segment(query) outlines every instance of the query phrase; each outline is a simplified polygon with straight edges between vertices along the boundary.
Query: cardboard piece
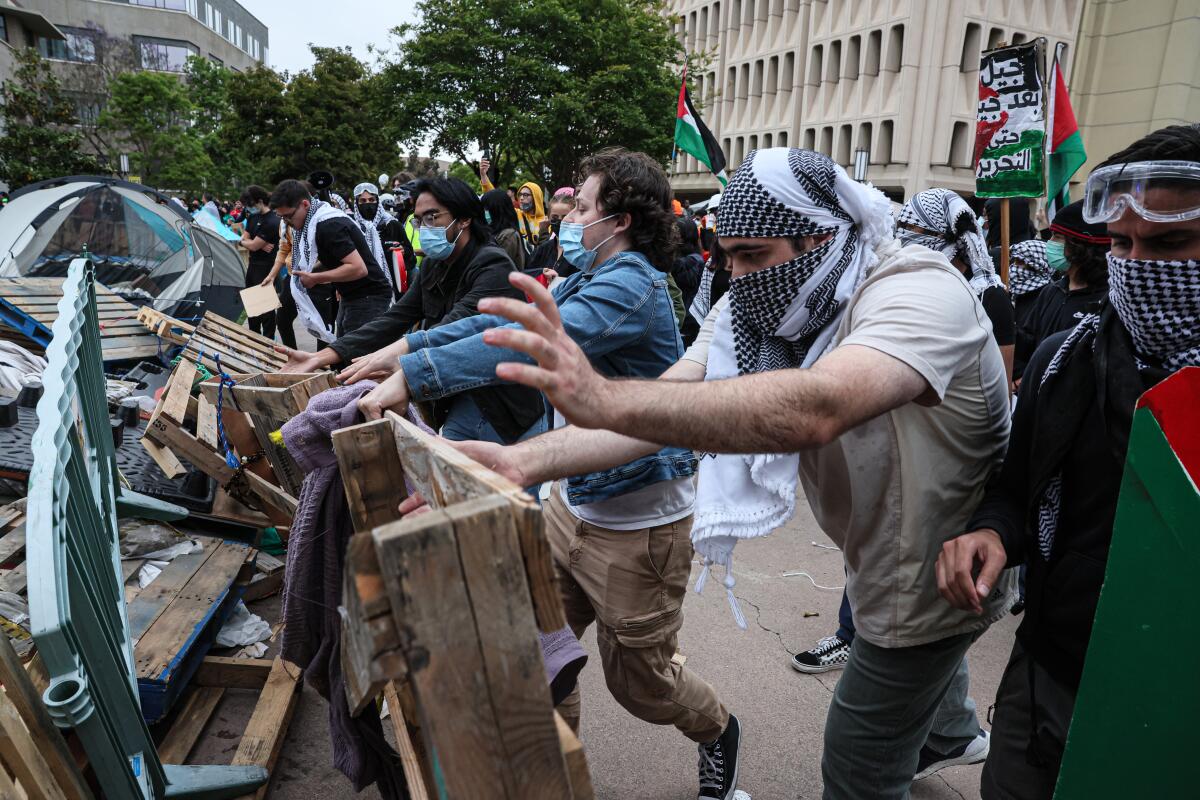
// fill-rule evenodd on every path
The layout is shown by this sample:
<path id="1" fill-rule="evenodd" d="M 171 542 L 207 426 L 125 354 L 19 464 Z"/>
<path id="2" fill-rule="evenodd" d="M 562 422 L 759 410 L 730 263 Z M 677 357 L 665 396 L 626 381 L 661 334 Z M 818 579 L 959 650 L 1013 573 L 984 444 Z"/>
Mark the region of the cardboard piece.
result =
<path id="1" fill-rule="evenodd" d="M 260 316 L 271 312 L 281 307 L 276 291 L 272 285 L 260 285 L 243 289 L 239 293 L 248 317 Z"/>

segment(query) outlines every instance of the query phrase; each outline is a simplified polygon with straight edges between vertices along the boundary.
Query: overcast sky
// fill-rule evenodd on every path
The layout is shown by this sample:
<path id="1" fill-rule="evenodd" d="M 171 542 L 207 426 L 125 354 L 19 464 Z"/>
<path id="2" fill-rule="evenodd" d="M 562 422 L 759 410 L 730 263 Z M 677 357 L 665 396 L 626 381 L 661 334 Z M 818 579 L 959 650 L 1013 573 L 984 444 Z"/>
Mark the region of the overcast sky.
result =
<path id="1" fill-rule="evenodd" d="M 310 67 L 313 61 L 308 45 L 331 46 L 350 46 L 357 57 L 366 61 L 374 61 L 367 54 L 367 45 L 387 46 L 389 30 L 403 22 L 415 20 L 415 0 L 287 0 L 239 0 L 243 6 L 265 24 L 269 31 L 269 66 L 281 71 L 295 72 Z"/>

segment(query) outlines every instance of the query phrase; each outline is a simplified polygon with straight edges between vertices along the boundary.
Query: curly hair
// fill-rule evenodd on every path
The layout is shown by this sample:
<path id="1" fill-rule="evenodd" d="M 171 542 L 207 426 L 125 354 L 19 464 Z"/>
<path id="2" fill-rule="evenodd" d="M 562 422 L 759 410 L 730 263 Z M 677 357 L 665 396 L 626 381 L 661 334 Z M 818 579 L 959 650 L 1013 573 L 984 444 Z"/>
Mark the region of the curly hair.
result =
<path id="1" fill-rule="evenodd" d="M 1099 288 L 1108 286 L 1107 255 L 1110 245 L 1097 245 L 1079 241 L 1069 237 L 1064 237 L 1064 255 L 1067 261 L 1071 266 L 1078 267 L 1078 276 L 1090 288 Z"/>
<path id="2" fill-rule="evenodd" d="M 1119 164 L 1161 160 L 1200 162 L 1200 124 L 1192 123 L 1164 127 L 1144 136 L 1106 159 L 1097 168 Z"/>
<path id="3" fill-rule="evenodd" d="M 655 268 L 663 272 L 670 272 L 680 240 L 672 203 L 672 191 L 666 174 L 660 165 L 646 154 L 614 147 L 604 149 L 583 159 L 579 167 L 578 183 L 595 174 L 599 179 L 597 198 L 598 206 L 605 215 L 629 213 L 631 220 L 629 232 L 635 250 L 643 254 Z"/>

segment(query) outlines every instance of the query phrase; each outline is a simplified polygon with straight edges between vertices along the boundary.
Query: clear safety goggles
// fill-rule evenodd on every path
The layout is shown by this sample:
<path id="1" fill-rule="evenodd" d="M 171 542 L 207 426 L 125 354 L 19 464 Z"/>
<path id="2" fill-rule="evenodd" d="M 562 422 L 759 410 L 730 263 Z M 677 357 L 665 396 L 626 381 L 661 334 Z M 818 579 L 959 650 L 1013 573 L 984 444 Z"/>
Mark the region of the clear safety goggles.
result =
<path id="1" fill-rule="evenodd" d="M 1094 171 L 1087 180 L 1084 197 L 1083 216 L 1088 223 L 1109 223 L 1120 219 L 1127 209 L 1148 221 L 1166 223 L 1200 218 L 1200 163 L 1185 161 L 1150 161 L 1108 166 Z"/>

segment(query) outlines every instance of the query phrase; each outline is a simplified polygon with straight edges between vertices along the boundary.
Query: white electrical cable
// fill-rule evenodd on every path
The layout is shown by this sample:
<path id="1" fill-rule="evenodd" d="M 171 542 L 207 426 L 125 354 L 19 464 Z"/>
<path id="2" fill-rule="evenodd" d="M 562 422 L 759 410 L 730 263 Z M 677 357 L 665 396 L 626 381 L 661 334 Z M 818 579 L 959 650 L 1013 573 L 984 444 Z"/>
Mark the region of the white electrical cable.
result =
<path id="1" fill-rule="evenodd" d="M 791 572 L 786 572 L 782 573 L 782 577 L 791 577 L 802 576 L 807 578 L 815 588 L 823 590 L 837 591 L 841 591 L 846 587 L 842 586 L 825 586 L 817 583 L 813 577 L 809 573 L 802 571 L 795 571 Z"/>

